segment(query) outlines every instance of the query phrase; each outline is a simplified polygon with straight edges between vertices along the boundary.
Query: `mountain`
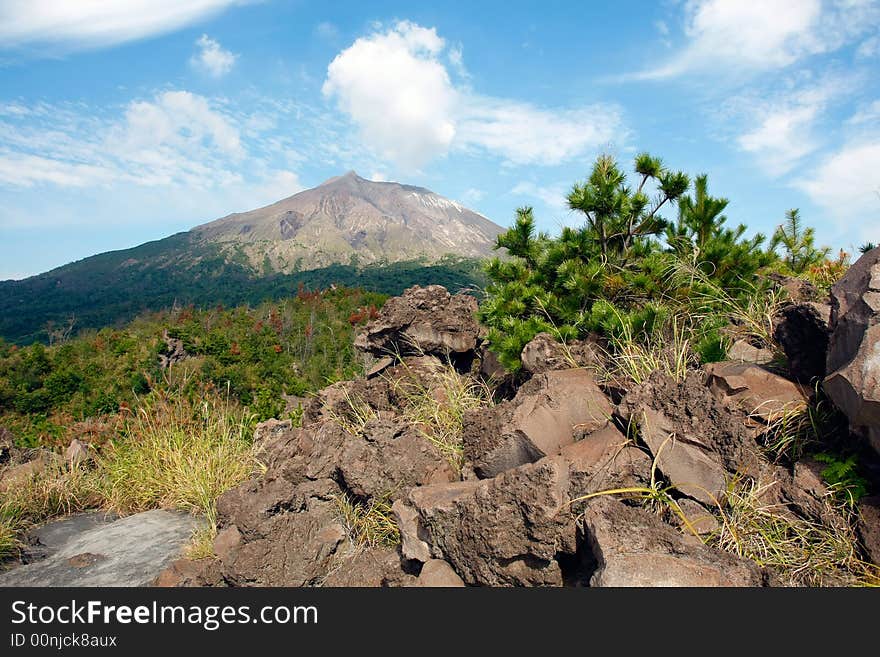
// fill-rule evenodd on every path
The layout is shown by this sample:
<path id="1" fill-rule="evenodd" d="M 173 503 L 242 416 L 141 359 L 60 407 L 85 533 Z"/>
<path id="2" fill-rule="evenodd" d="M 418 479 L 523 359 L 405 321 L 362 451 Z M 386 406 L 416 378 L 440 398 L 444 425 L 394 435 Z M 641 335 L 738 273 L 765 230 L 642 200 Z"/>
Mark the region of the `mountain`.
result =
<path id="1" fill-rule="evenodd" d="M 253 303 L 294 294 L 301 285 L 311 290 L 335 284 L 361 287 L 388 294 L 399 294 L 409 285 L 436 283 L 457 289 L 483 282 L 480 260 L 489 254 L 502 228 L 481 215 L 424 188 L 396 183 L 368 181 L 351 172 L 257 210 L 233 214 L 178 234 L 129 249 L 99 254 L 23 280 L 0 282 L 0 338 L 20 343 L 49 339 L 50 331 L 73 324 L 75 330 L 121 324 L 141 313 L 178 304 L 207 305 Z"/>
<path id="2" fill-rule="evenodd" d="M 489 254 L 502 228 L 481 215 L 427 189 L 393 182 L 376 182 L 364 179 L 352 171 L 344 175 L 332 178 L 315 188 L 304 191 L 260 209 L 230 215 L 191 230 L 196 240 L 215 245 L 229 257 L 243 256 L 252 266 L 287 273 L 355 260 L 357 264 L 406 261 L 421 258 L 435 260 L 451 252 L 466 257 L 483 257 Z"/>

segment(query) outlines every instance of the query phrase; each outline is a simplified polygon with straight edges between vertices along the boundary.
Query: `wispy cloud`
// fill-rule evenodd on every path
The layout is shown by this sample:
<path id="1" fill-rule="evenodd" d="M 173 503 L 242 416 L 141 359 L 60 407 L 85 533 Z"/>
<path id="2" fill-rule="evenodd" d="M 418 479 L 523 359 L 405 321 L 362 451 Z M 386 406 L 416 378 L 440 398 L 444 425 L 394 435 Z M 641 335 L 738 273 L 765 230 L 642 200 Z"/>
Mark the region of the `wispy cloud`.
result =
<path id="1" fill-rule="evenodd" d="M 816 169 L 809 172 L 802 180 L 798 180 L 795 185 L 807 193 L 814 202 L 825 209 L 829 215 L 837 220 L 842 229 L 858 233 L 864 241 L 880 242 L 880 223 L 876 219 L 880 214 L 880 137 L 873 139 L 852 141 L 824 159 Z"/>
<path id="2" fill-rule="evenodd" d="M 177 0 L 127 0 L 123 2 L 106 0 L 0 0 L 0 48 L 12 48 L 28 44 L 54 44 L 69 49 L 74 49 L 106 46 L 166 33 L 199 22 L 217 14 L 231 6 L 245 4 L 253 0 L 191 0 L 184 2 Z"/>
<path id="3" fill-rule="evenodd" d="M 101 194 L 118 204 L 139 190 L 161 191 L 162 197 L 177 198 L 189 194 L 192 199 L 208 199 L 205 209 L 247 209 L 279 199 L 303 189 L 295 168 L 299 160 L 290 143 L 274 135 L 274 126 L 297 115 L 299 107 L 272 106 L 268 101 L 255 103 L 259 110 L 245 110 L 185 90 L 159 92 L 150 98 L 132 101 L 115 109 L 73 104 L 0 105 L 0 187 L 11 191 L 49 187 L 59 194 L 67 190 L 102 190 Z M 23 217 L 12 207 L 0 208 L 0 226 Z M 333 157 L 316 146 L 314 151 L 326 157 Z M 32 221 L 50 221 L 51 217 L 35 217 Z"/>
<path id="4" fill-rule="evenodd" d="M 856 87 L 856 78 L 852 76 L 830 75 L 817 80 L 813 75 L 797 82 L 779 83 L 774 86 L 783 88 L 771 93 L 756 89 L 734 100 L 731 104 L 739 106 L 738 118 L 743 128 L 736 140 L 737 147 L 754 155 L 758 165 L 772 176 L 780 176 L 789 172 L 806 156 L 820 148 L 824 139 L 817 128 L 830 107 Z"/>
<path id="5" fill-rule="evenodd" d="M 460 50 L 448 48 L 445 40 L 435 30 L 404 21 L 361 38 L 338 54 L 329 66 L 322 90 L 358 128 L 363 141 L 378 154 L 402 167 L 413 170 L 454 150 L 475 151 L 497 157 L 513 164 L 559 164 L 625 136 L 621 112 L 615 105 L 607 104 L 568 108 L 539 107 L 527 102 L 478 94 L 467 87 L 453 84 L 447 65 L 464 70 Z"/>
<path id="6" fill-rule="evenodd" d="M 759 2 L 745 2 L 741 0 L 690 0 L 684 4 L 683 29 L 684 44 L 665 61 L 638 72 L 621 76 L 623 80 L 661 80 L 689 73 L 704 73 L 716 76 L 743 76 L 754 72 L 781 69 L 812 55 L 834 51 L 856 39 L 877 24 L 880 14 L 880 5 L 874 0 L 763 0 Z"/>
<path id="7" fill-rule="evenodd" d="M 219 42 L 203 34 L 196 42 L 198 52 L 189 60 L 192 66 L 214 78 L 221 78 L 232 70 L 238 56 L 223 48 Z"/>

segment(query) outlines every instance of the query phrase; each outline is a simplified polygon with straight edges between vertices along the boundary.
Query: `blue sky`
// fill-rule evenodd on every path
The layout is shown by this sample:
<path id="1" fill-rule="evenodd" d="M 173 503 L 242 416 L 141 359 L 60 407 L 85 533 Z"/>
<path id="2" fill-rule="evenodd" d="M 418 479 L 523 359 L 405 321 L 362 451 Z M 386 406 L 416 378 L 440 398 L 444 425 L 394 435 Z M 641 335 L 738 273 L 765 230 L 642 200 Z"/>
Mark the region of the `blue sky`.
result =
<path id="1" fill-rule="evenodd" d="M 880 239 L 880 0 L 662 0 L 658 2 L 339 2 L 216 0 L 0 0 L 0 279 L 25 277 L 101 251 L 134 246 L 231 213 L 265 205 L 353 168 L 365 177 L 424 185 L 508 226 L 517 206 L 534 205 L 541 227 L 551 232 L 580 220 L 565 208 L 564 196 L 573 182 L 584 177 L 598 152 L 612 152 L 627 168 L 639 150 L 661 156 L 670 168 L 709 173 L 709 192 L 729 198 L 728 218 L 769 234 L 789 208 L 798 207 L 824 244 L 849 250 L 867 240 Z"/>

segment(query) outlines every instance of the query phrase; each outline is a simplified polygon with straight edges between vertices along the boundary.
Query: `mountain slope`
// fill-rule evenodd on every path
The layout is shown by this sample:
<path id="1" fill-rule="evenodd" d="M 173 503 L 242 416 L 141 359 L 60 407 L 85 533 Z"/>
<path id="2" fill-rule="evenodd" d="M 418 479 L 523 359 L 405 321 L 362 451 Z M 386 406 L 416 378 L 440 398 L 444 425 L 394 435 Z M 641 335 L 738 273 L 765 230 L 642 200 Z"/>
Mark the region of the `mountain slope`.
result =
<path id="1" fill-rule="evenodd" d="M 251 266 L 287 273 L 355 260 L 357 264 L 404 261 L 420 258 L 435 259 L 452 252 L 465 257 L 482 257 L 489 254 L 502 228 L 481 215 L 424 188 L 390 182 L 368 181 L 352 171 L 342 176 L 332 178 L 321 185 L 257 210 L 230 215 L 192 230 L 194 240 L 217 246 L 227 257 L 244 255 Z"/>
<path id="2" fill-rule="evenodd" d="M 65 326 L 74 317 L 74 330 L 119 324 L 143 312 L 180 304 L 208 305 L 254 303 L 295 293 L 300 284 L 308 288 L 326 287 L 332 284 L 355 286 L 396 295 L 412 284 L 440 283 L 456 289 L 483 282 L 478 257 L 488 254 L 501 228 L 489 220 L 421 187 L 366 181 L 352 172 L 266 207 L 246 213 L 235 214 L 169 237 L 128 249 L 99 254 L 20 281 L 0 281 L 0 338 L 21 343 L 47 339 L 50 325 Z"/>

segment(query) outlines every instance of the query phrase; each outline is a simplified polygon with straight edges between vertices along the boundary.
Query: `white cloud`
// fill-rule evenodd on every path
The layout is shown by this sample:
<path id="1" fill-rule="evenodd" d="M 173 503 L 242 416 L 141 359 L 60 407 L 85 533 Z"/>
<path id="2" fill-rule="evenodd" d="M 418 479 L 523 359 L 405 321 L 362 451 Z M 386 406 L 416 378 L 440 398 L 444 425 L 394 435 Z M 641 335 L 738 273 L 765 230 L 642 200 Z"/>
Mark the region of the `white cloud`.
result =
<path id="1" fill-rule="evenodd" d="M 453 118 L 457 97 L 446 70 L 436 57 L 444 47 L 444 42 L 433 29 L 428 29 L 402 21 L 386 33 L 358 39 L 331 62 L 322 90 L 326 97 L 335 97 L 341 110 L 350 116 L 360 128 L 363 139 L 383 156 L 409 167 L 419 167 L 431 158 L 445 153 L 451 144 L 456 130 Z"/>
<path id="2" fill-rule="evenodd" d="M 569 109 L 540 108 L 528 103 L 476 94 L 468 88 L 453 84 L 443 58 L 444 52 L 454 66 L 463 66 L 459 49 L 450 49 L 436 31 L 408 22 L 400 22 L 391 28 L 358 39 L 331 62 L 323 88 L 324 95 L 335 100 L 340 110 L 349 116 L 360 131 L 363 141 L 381 156 L 405 168 L 414 169 L 453 150 L 479 150 L 499 156 L 514 164 L 557 164 L 611 141 L 622 133 L 620 112 L 613 106 L 593 106 Z"/>
<path id="3" fill-rule="evenodd" d="M 29 43 L 58 44 L 73 48 L 106 46 L 169 32 L 213 16 L 230 6 L 245 3 L 249 0 L 152 0 L 0 0 L 0 47 L 13 47 Z"/>
<path id="4" fill-rule="evenodd" d="M 203 34 L 195 43 L 199 50 L 190 60 L 191 64 L 196 68 L 215 78 L 220 78 L 231 71 L 238 56 L 229 51 L 222 48 L 219 42 Z"/>
<path id="5" fill-rule="evenodd" d="M 772 175 L 777 176 L 787 173 L 805 156 L 815 151 L 821 145 L 815 126 L 832 101 L 852 88 L 852 80 L 845 78 L 828 78 L 817 82 L 812 80 L 773 96 L 768 99 L 755 94 L 739 99 L 739 103 L 748 108 L 744 111 L 746 123 L 750 126 L 736 140 L 741 149 L 754 155 L 759 166 Z"/>
<path id="6" fill-rule="evenodd" d="M 71 104 L 26 106 L 27 112 L 0 116 L 0 186 L 15 191 L 51 185 L 60 194 L 64 189 L 105 190 L 104 194 L 126 198 L 119 189 L 161 189 L 163 198 L 182 190 L 200 199 L 213 194 L 212 209 L 223 199 L 228 204 L 223 210 L 246 209 L 290 195 L 304 188 L 295 172 L 283 165 L 287 147 L 256 130 L 253 126 L 275 126 L 275 120 L 260 120 L 252 114 L 239 112 L 205 97 L 185 91 L 164 91 L 149 99 L 129 102 L 121 111 L 110 116 L 100 108 Z M 14 219 L 11 207 L 0 213 L 0 224 Z M 243 126 L 250 126 L 247 140 L 243 135 Z M 260 111 L 269 111 L 262 103 Z"/>
<path id="7" fill-rule="evenodd" d="M 509 192 L 514 195 L 528 197 L 539 200 L 544 204 L 550 208 L 558 210 L 567 209 L 567 189 L 561 184 L 549 186 L 538 185 L 529 181 L 521 181 Z"/>
<path id="8" fill-rule="evenodd" d="M 857 37 L 876 23 L 880 15 L 880 5 L 874 0 L 763 0 L 756 2 L 737 0 L 690 0 L 684 4 L 684 25 L 685 45 L 666 62 L 656 67 L 635 74 L 625 75 L 623 79 L 663 79 L 695 71 L 716 74 L 720 72 L 735 74 L 784 68 L 807 56 L 833 51 Z"/>
<path id="9" fill-rule="evenodd" d="M 880 140 L 850 143 L 824 160 L 818 168 L 804 180 L 798 181 L 795 186 L 805 191 L 814 202 L 821 206 L 845 228 L 860 234 L 860 239 L 880 242 L 880 223 L 876 219 L 880 214 Z"/>

